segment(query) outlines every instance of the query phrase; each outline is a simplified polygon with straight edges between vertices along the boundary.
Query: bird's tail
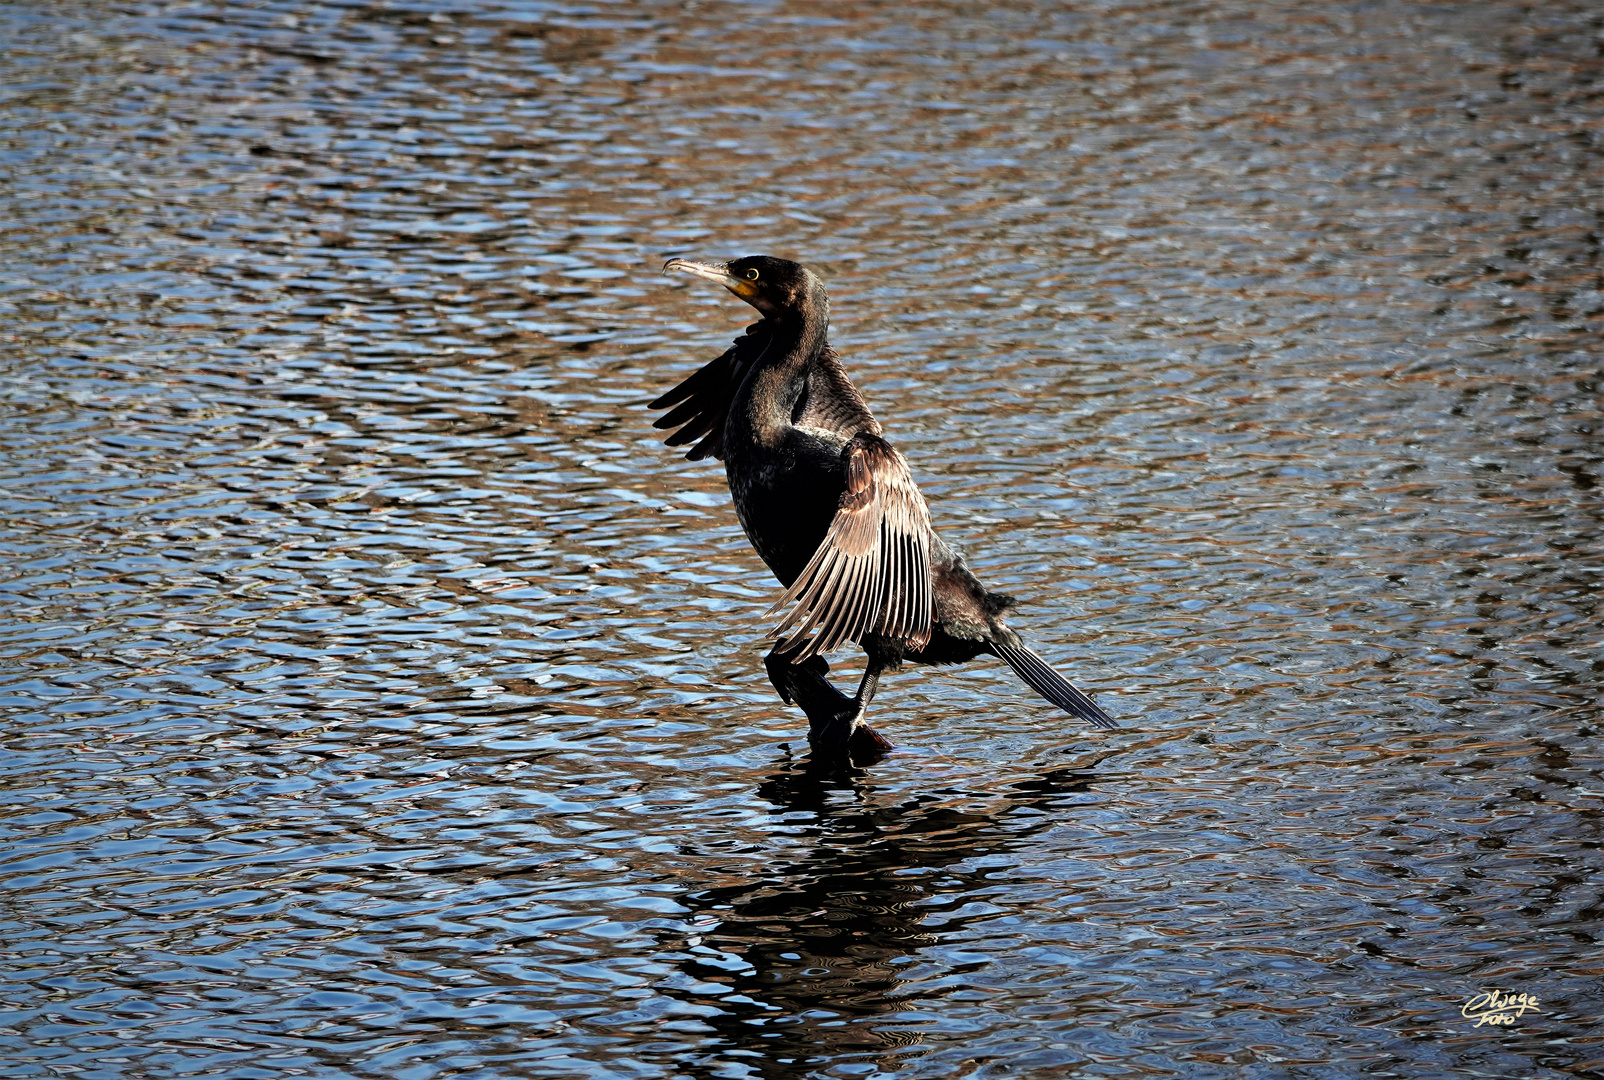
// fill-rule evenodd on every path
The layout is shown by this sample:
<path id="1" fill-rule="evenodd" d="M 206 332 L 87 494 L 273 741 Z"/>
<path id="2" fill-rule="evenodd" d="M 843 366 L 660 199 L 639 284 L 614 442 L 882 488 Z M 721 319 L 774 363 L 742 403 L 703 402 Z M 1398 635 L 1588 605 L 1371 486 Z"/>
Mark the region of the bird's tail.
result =
<path id="1" fill-rule="evenodd" d="M 1039 694 L 1067 712 L 1099 728 L 1112 729 L 1119 727 L 1092 699 L 1071 685 L 1065 678 L 1038 655 L 1016 639 L 1015 643 L 1007 644 L 993 642 L 993 648 L 1013 669 L 1017 675 Z"/>

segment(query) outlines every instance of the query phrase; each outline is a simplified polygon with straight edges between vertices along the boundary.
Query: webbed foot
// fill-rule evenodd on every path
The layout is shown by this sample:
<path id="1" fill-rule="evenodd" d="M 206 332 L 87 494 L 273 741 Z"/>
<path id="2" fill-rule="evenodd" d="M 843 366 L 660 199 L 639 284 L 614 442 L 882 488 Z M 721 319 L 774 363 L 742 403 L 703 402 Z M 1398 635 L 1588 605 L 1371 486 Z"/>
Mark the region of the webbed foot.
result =
<path id="1" fill-rule="evenodd" d="M 893 744 L 861 721 L 862 712 L 854 702 L 848 701 L 847 707 L 828 716 L 814 719 L 810 726 L 809 741 L 816 758 L 829 759 L 844 759 L 855 765 L 872 764 L 880 760 L 893 748 Z"/>

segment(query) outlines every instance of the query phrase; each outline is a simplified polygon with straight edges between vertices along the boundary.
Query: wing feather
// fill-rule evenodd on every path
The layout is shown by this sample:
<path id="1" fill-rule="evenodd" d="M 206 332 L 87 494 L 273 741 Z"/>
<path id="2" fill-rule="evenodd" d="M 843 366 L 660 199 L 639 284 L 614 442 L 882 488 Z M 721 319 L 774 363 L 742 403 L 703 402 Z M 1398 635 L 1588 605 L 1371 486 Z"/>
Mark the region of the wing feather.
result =
<path id="1" fill-rule="evenodd" d="M 861 394 L 849 379 L 834 348 L 827 344 L 809 368 L 807 384 L 792 421 L 797 424 L 829 430 L 849 439 L 862 431 L 878 435 L 883 431 L 870 411 Z"/>
<path id="2" fill-rule="evenodd" d="M 679 428 L 665 440 L 667 445 L 678 446 L 694 442 L 695 446 L 685 455 L 688 460 L 700 460 L 709 456 L 720 459 L 724 457 L 724 429 L 732 400 L 746 373 L 768 347 L 773 330 L 766 320 L 751 325 L 724 354 L 695 371 L 674 388 L 649 404 L 652 409 L 672 408 L 670 412 L 654 421 L 653 426 L 660 429 Z"/>
<path id="3" fill-rule="evenodd" d="M 769 636 L 797 663 L 873 633 L 902 640 L 908 648 L 922 648 L 929 640 L 933 618 L 931 555 L 932 536 L 928 510 L 901 455 L 877 434 L 861 431 L 845 446 L 846 486 L 826 536 L 801 574 L 768 613 L 786 612 Z"/>

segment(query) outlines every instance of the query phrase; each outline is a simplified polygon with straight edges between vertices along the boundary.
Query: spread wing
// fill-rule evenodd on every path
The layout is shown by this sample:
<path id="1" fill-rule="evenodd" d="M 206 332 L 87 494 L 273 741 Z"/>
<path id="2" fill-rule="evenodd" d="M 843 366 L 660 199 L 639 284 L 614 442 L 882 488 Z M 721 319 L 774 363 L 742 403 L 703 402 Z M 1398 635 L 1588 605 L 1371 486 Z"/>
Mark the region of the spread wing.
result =
<path id="1" fill-rule="evenodd" d="M 769 636 L 779 641 L 777 652 L 800 648 L 790 659 L 794 664 L 871 633 L 904 640 L 911 649 L 922 648 L 930 638 L 933 608 L 930 560 L 932 537 L 928 508 L 900 454 L 876 434 L 859 433 L 846 445 L 847 485 L 827 534 L 807 566 L 768 614 L 794 605 Z"/>
<path id="2" fill-rule="evenodd" d="M 861 394 L 848 378 L 833 347 L 826 344 L 809 368 L 804 390 L 793 416 L 793 424 L 829 430 L 849 439 L 861 432 L 880 434 L 882 429 L 870 412 Z"/>
<path id="3" fill-rule="evenodd" d="M 772 336 L 771 328 L 766 320 L 751 325 L 723 355 L 693 373 L 672 390 L 650 403 L 652 409 L 674 408 L 653 422 L 658 429 L 680 428 L 665 440 L 667 445 L 676 446 L 696 442 L 685 458 L 694 461 L 710 456 L 719 459 L 724 457 L 724 429 L 731 402 L 747 371 L 766 350 Z"/>

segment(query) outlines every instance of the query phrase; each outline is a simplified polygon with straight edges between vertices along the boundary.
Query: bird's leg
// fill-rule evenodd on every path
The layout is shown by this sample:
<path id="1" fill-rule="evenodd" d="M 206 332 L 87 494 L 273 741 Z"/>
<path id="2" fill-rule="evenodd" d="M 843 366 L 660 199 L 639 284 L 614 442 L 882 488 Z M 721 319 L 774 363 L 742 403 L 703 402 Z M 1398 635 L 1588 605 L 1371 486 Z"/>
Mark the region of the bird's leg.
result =
<path id="1" fill-rule="evenodd" d="M 775 651 L 765 656 L 765 664 L 772 683 L 786 703 L 799 705 L 810 719 L 810 737 L 853 705 L 851 700 L 825 678 L 830 667 L 822 656 L 814 656 L 801 663 L 792 664 L 788 655 Z"/>
<path id="2" fill-rule="evenodd" d="M 883 751 L 890 748 L 891 744 L 861 722 L 876 691 L 882 668 L 877 658 L 871 653 L 856 696 L 851 699 L 842 698 L 842 707 L 831 716 L 819 718 L 810 716 L 810 742 L 817 752 L 827 754 L 838 754 L 846 750 Z"/>
<path id="3" fill-rule="evenodd" d="M 765 656 L 765 665 L 771 681 L 786 703 L 799 705 L 810 720 L 809 741 L 820 752 L 837 754 L 848 749 L 859 755 L 879 754 L 892 748 L 892 744 L 861 722 L 875 693 L 882 673 L 900 666 L 901 655 L 898 651 L 871 648 L 867 665 L 855 697 L 849 698 L 827 680 L 829 666 L 823 657 L 816 655 L 800 663 L 792 663 L 789 655 L 775 651 Z"/>
<path id="4" fill-rule="evenodd" d="M 826 751 L 845 749 L 869 753 L 881 753 L 892 748 L 892 744 L 862 722 L 877 690 L 880 677 L 886 670 L 896 670 L 901 664 L 901 649 L 884 648 L 880 640 L 865 642 L 868 653 L 867 663 L 856 696 L 822 728 L 815 721 L 810 732 L 810 740 L 816 748 Z"/>
<path id="5" fill-rule="evenodd" d="M 863 722 L 868 708 L 878 687 L 879 678 L 888 665 L 871 655 L 853 704 L 854 713 L 848 738 L 848 748 L 854 751 L 877 754 L 893 749 L 893 744 Z"/>
<path id="6" fill-rule="evenodd" d="M 860 725 L 877 690 L 882 668 L 875 658 L 871 656 L 861 679 L 857 693 L 853 701 L 855 711 L 852 721 L 854 727 Z"/>

